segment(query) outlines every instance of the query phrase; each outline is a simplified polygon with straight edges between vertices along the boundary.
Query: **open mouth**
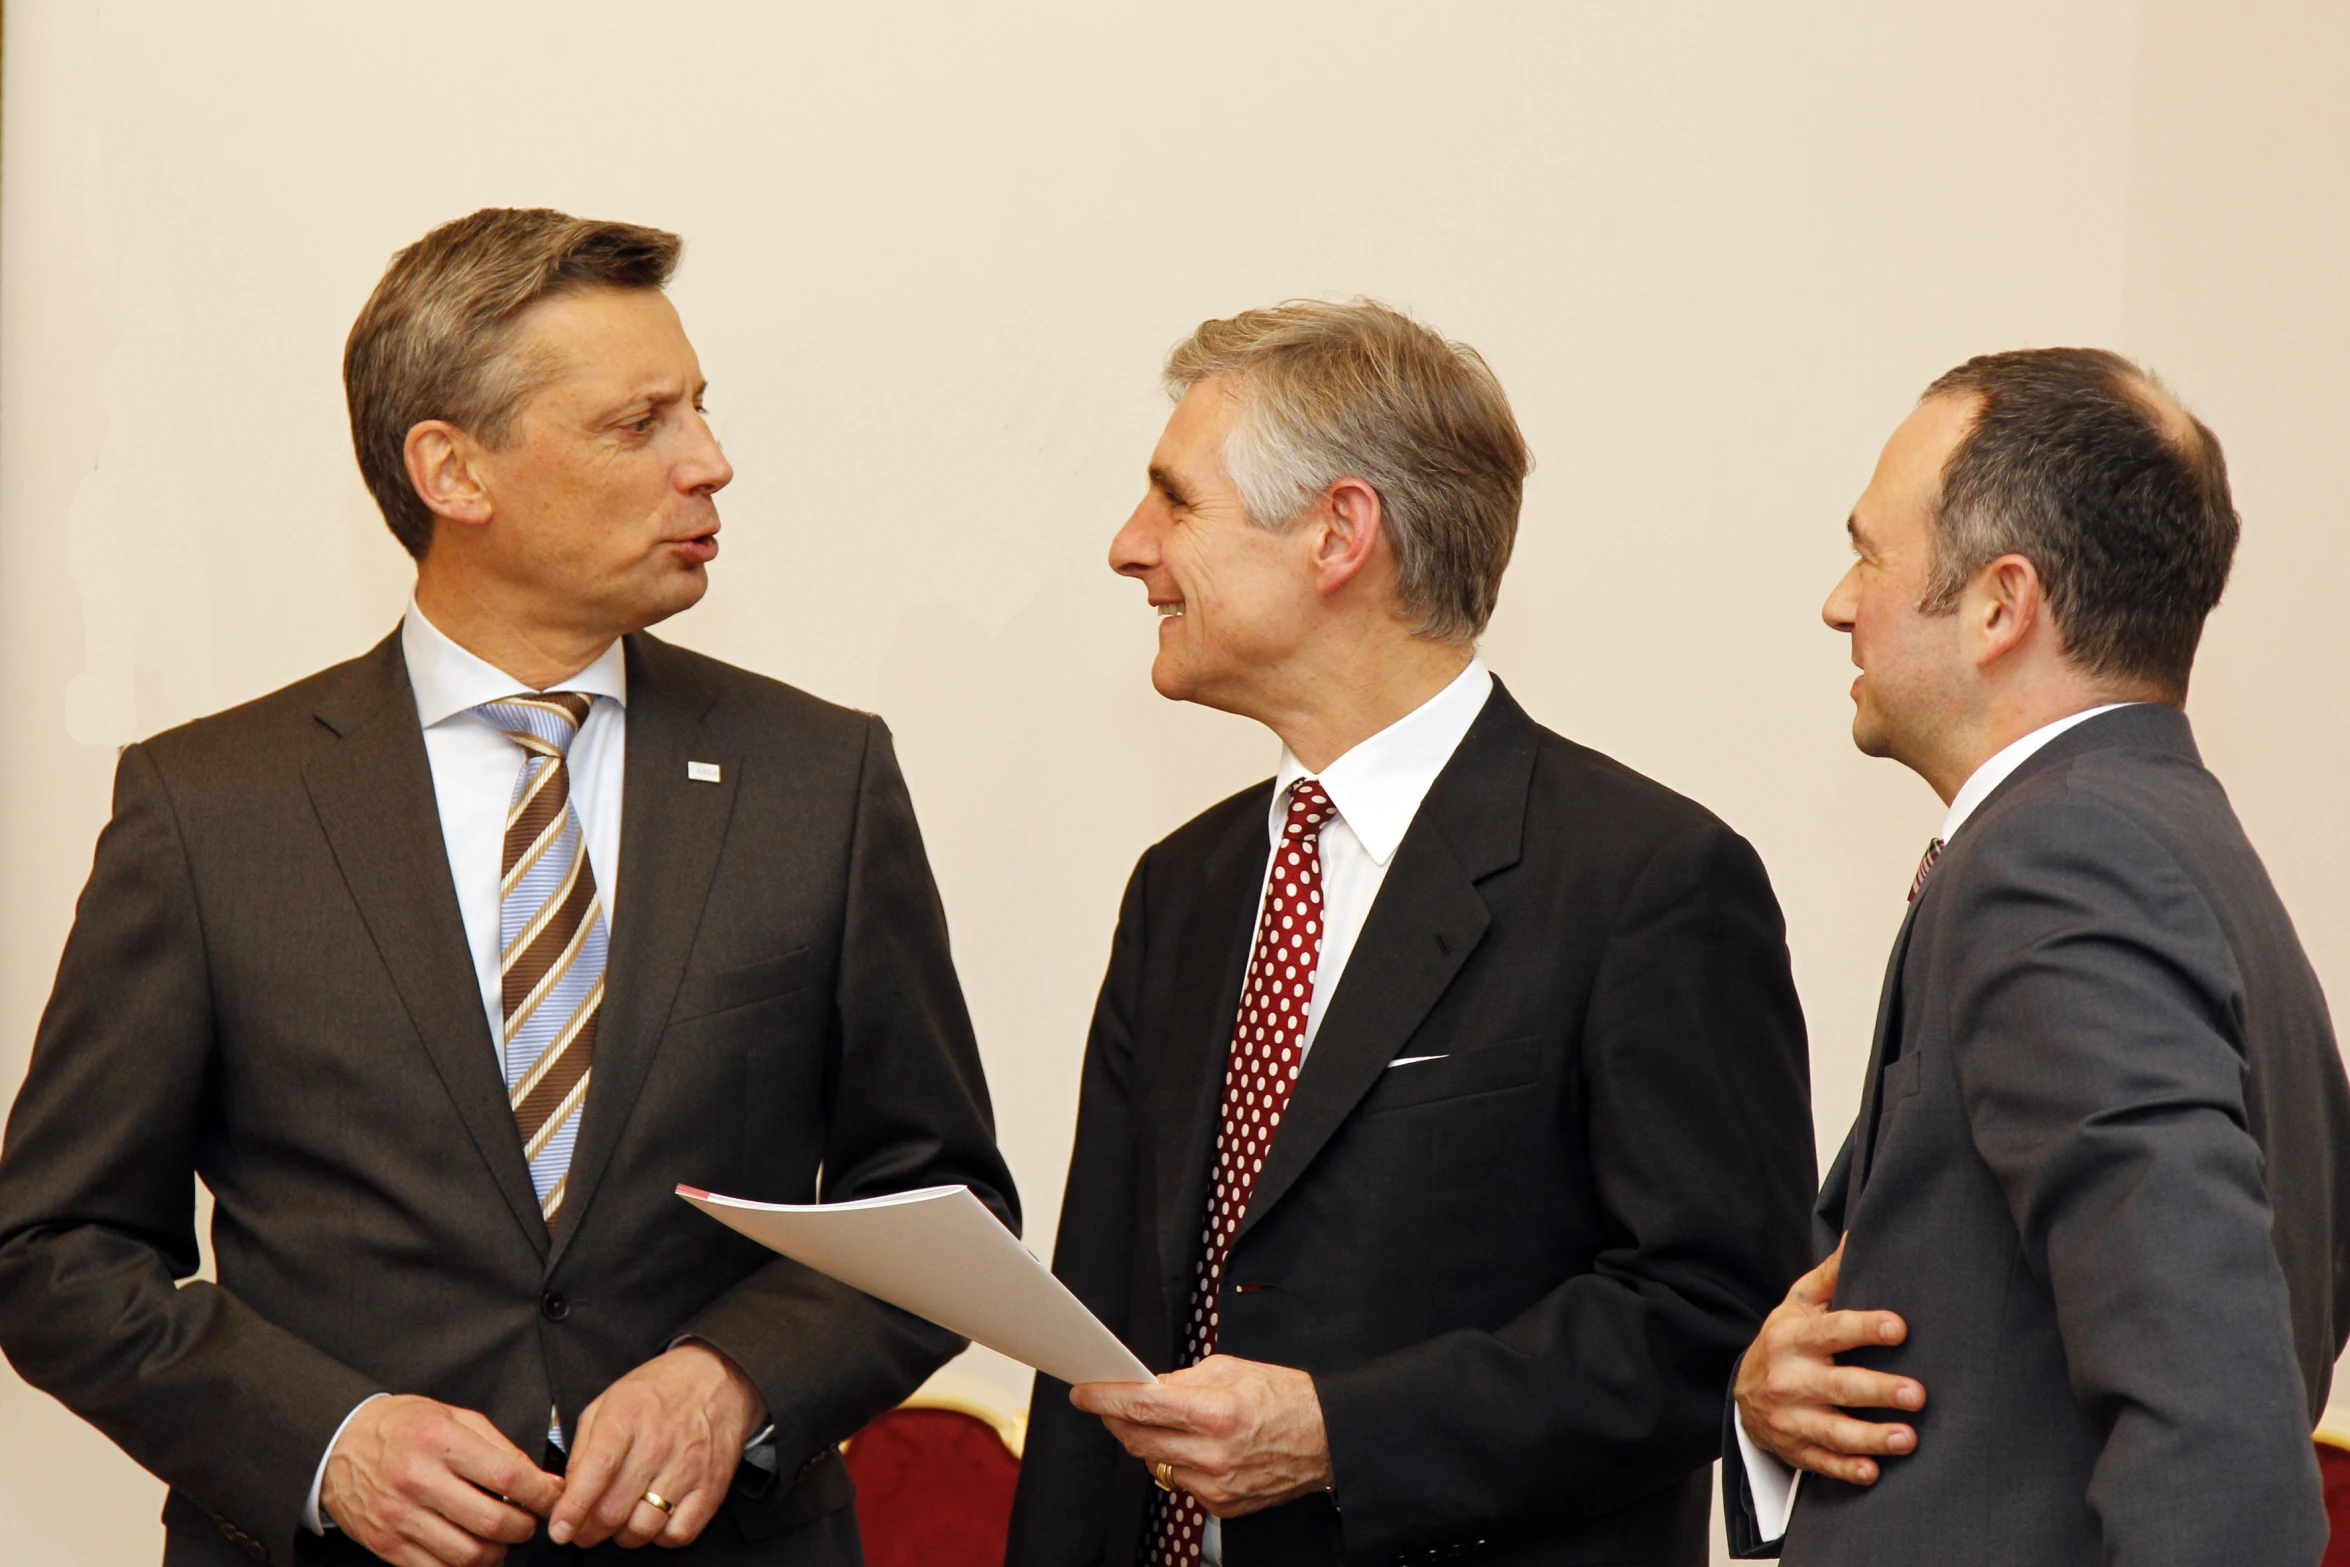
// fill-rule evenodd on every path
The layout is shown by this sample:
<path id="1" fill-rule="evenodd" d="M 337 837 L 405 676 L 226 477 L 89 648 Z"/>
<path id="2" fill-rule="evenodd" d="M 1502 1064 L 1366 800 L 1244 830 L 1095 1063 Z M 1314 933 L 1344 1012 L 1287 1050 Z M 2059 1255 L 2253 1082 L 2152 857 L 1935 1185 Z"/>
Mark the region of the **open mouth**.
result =
<path id="1" fill-rule="evenodd" d="M 1170 601 L 1153 604 L 1161 620 L 1166 620 L 1184 617 L 1187 608 L 1183 601 Z"/>

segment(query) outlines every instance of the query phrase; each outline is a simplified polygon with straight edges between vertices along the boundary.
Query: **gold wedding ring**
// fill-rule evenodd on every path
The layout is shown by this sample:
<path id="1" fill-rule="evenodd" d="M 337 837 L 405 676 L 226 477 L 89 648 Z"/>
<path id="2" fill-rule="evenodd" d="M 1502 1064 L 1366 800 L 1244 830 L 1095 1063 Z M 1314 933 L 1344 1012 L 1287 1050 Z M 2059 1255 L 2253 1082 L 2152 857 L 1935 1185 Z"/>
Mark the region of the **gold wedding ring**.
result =
<path id="1" fill-rule="evenodd" d="M 672 1514 L 675 1503 L 648 1489 L 641 1498 L 642 1503 L 653 1507 L 665 1515 Z"/>
<path id="2" fill-rule="evenodd" d="M 1176 1491 L 1172 1478 L 1173 1465 L 1168 1461 L 1161 1461 L 1153 1466 L 1152 1473 L 1155 1484 L 1162 1490 L 1171 1493 Z"/>

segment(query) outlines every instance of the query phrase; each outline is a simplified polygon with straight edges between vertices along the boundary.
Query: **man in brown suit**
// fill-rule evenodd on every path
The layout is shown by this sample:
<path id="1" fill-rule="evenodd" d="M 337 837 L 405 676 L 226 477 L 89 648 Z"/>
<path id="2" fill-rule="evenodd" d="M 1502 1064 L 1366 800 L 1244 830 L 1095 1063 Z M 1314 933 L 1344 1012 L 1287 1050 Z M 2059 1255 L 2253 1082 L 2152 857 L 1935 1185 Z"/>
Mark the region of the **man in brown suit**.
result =
<path id="1" fill-rule="evenodd" d="M 0 1159 L 0 1343 L 14 1364 L 170 1484 L 165 1562 L 551 1563 L 656 1542 L 701 1563 L 853 1563 L 860 1558 L 837 1442 L 909 1391 L 958 1346 L 951 1337 L 752 1245 L 674 1201 L 676 1183 L 796 1203 L 960 1181 L 1015 1220 L 936 890 L 881 721 L 656 641 L 643 630 L 700 599 L 730 468 L 702 416 L 700 367 L 662 290 L 678 255 L 673 235 L 543 211 L 490 210 L 443 227 L 397 256 L 351 334 L 345 372 L 362 471 L 420 574 L 404 624 L 371 652 L 250 704 L 131 746 Z M 198 1282 L 191 1175 L 213 1191 L 217 1282 Z"/>

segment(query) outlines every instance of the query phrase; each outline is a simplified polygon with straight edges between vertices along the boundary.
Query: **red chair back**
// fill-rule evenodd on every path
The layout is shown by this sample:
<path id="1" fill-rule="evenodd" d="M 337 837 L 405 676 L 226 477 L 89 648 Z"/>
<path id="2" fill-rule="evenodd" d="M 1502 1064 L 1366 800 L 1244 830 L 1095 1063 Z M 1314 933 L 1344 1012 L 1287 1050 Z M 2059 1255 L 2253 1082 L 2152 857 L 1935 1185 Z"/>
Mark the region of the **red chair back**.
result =
<path id="1" fill-rule="evenodd" d="M 2344 1446 L 2344 1439 L 2320 1433 L 2316 1446 L 2331 1537 L 2322 1560 L 2322 1567 L 2350 1567 L 2350 1447 Z"/>
<path id="2" fill-rule="evenodd" d="M 867 1567 L 1002 1567 L 1019 1462 L 992 1424 L 971 1414 L 947 1408 L 901 1407 L 879 1417 L 849 1442 L 844 1458 L 858 1491 L 856 1507 Z"/>

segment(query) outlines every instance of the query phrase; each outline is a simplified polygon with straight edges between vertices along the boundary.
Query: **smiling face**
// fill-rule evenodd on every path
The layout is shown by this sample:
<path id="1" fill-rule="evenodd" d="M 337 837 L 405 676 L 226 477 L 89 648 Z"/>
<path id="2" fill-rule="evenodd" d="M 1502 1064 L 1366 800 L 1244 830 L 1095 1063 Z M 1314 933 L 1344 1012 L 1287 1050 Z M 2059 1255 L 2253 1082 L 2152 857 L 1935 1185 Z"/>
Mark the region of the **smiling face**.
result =
<path id="1" fill-rule="evenodd" d="M 1974 421 L 1974 398 L 1938 397 L 1918 406 L 1890 438 L 1848 524 L 1856 558 L 1822 608 L 1827 625 L 1850 636 L 1852 661 L 1862 671 L 1852 684 L 1854 743 L 1866 754 L 1897 759 L 1922 771 L 1939 752 L 1946 731 L 1967 715 L 1976 700 L 1972 667 L 1965 656 L 1959 615 L 1923 611 L 1932 567 L 1934 512 L 1946 463 Z"/>
<path id="2" fill-rule="evenodd" d="M 1177 405 L 1150 460 L 1148 492 L 1113 540 L 1109 558 L 1113 569 L 1142 583 L 1161 618 L 1151 680 L 1161 695 L 1251 716 L 1263 716 L 1269 687 L 1279 684 L 1279 671 L 1312 634 L 1317 602 L 1313 528 L 1267 529 L 1251 521 L 1239 491 L 1226 470 L 1221 453 L 1241 405 L 1213 378 L 1194 385 Z"/>
<path id="3" fill-rule="evenodd" d="M 518 320 L 510 351 L 539 374 L 508 445 L 472 459 L 492 516 L 482 564 L 583 630 L 611 636 L 642 629 L 694 605 L 707 588 L 706 567 L 718 552 L 719 518 L 713 497 L 733 475 L 702 410 L 705 380 L 671 302 L 658 290 L 597 288 L 559 295 L 533 304 Z"/>

